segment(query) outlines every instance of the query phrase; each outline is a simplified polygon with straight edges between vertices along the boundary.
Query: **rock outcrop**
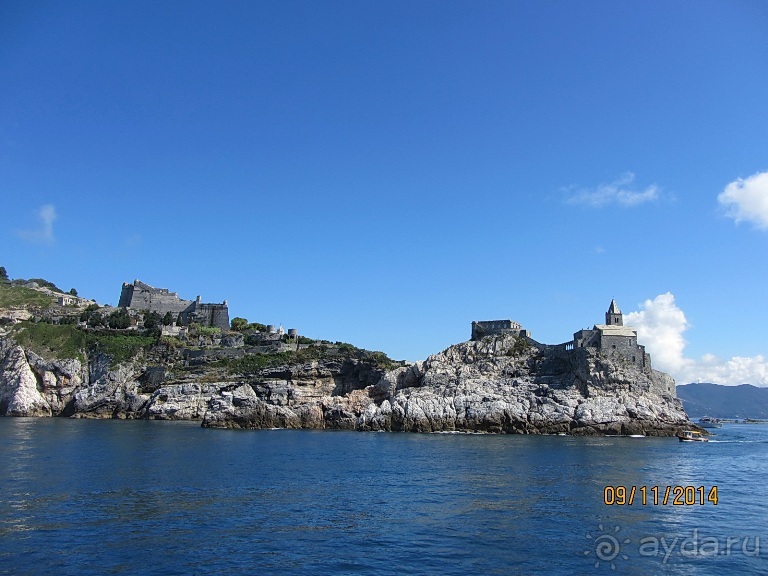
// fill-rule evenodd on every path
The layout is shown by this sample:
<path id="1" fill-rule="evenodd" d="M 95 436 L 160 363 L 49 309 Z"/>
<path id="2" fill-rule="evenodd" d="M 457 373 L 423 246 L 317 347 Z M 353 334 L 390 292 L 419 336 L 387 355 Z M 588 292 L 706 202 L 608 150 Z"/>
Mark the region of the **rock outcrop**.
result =
<path id="1" fill-rule="evenodd" d="M 232 376 L 219 367 L 192 366 L 173 375 L 168 368 L 140 356 L 114 367 L 109 357 L 98 353 L 84 362 L 74 359 L 48 361 L 17 345 L 11 339 L 0 339 L 0 415 L 57 416 L 201 420 L 206 428 L 300 428 L 428 432 L 465 431 L 506 433 L 625 434 L 670 435 L 691 426 L 679 400 L 666 394 L 669 376 L 656 371 L 640 369 L 618 356 L 604 355 L 593 349 L 571 350 L 541 345 L 527 338 L 504 335 L 454 345 L 425 361 L 387 371 L 373 360 L 339 355 L 263 369 L 250 376 Z"/>
<path id="2" fill-rule="evenodd" d="M 616 356 L 603 355 L 592 349 L 569 351 L 536 345 L 527 339 L 507 335 L 456 345 L 419 363 L 382 374 L 377 382 L 347 390 L 332 390 L 319 378 L 302 378 L 306 370 L 287 372 L 280 378 L 268 378 L 256 384 L 239 386 L 212 398 L 202 426 L 245 428 L 326 428 L 422 432 L 471 431 L 508 433 L 623 434 L 671 435 L 691 425 L 678 399 L 661 393 L 669 376 L 656 371 L 644 371 Z"/>
<path id="3" fill-rule="evenodd" d="M 52 412 L 50 406 L 39 389 L 38 382 L 25 353 L 21 347 L 8 344 L 4 341 L 0 341 L 0 413 L 12 416 L 50 416 Z"/>

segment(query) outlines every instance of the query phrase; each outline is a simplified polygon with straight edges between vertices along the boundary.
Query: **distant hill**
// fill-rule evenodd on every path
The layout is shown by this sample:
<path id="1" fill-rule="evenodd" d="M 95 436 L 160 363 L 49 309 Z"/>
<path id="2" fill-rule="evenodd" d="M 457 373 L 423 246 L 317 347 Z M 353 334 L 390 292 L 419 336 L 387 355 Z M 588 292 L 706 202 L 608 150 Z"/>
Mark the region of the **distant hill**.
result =
<path id="1" fill-rule="evenodd" d="M 682 400 L 687 414 L 691 417 L 711 416 L 721 418 L 743 418 L 768 419 L 768 388 L 762 388 L 747 384 L 736 386 L 727 386 L 708 383 L 694 383 L 690 384 L 677 386 L 677 395 Z"/>

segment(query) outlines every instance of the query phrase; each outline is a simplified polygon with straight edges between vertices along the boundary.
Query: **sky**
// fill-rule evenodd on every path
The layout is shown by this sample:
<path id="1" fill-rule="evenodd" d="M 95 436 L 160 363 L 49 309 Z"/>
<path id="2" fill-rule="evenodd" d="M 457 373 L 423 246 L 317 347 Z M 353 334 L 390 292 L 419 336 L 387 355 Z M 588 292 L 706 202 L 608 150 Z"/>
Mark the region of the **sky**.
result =
<path id="1" fill-rule="evenodd" d="M 565 343 L 577 330 L 601 323 L 613 297 L 652 355 L 654 367 L 671 373 L 680 384 L 697 381 L 768 386 L 768 305 L 768 2 L 629 1 L 625 2 L 398 0 L 152 2 L 4 0 L 0 10 L 0 263 L 12 278 L 42 277 L 104 304 L 117 304 L 122 283 L 139 280 L 208 302 L 228 301 L 231 316 L 298 329 L 300 334 L 387 352 L 394 359 L 419 360 L 469 338 L 472 320 L 514 319 L 544 343 Z"/>

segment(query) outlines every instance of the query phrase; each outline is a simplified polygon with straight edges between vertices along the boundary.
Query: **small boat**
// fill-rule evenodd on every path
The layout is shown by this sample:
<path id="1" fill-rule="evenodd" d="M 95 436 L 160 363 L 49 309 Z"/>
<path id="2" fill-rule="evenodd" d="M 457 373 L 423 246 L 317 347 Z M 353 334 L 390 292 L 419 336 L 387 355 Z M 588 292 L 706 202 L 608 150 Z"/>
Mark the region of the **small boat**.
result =
<path id="1" fill-rule="evenodd" d="M 699 432 L 697 431 L 686 430 L 677 435 L 680 442 L 708 442 L 708 439 Z"/>
<path id="2" fill-rule="evenodd" d="M 722 423 L 719 419 L 711 417 L 702 417 L 697 423 L 703 428 L 722 428 Z"/>

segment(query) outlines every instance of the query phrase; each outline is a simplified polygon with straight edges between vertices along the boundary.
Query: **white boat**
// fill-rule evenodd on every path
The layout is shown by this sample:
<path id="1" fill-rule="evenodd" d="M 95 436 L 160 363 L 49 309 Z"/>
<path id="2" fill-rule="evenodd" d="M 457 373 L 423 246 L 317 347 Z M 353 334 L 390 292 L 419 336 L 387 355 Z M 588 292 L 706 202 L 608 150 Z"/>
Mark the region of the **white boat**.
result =
<path id="1" fill-rule="evenodd" d="M 719 419 L 711 417 L 702 417 L 698 422 L 699 426 L 703 428 L 722 428 L 722 423 Z"/>
<path id="2" fill-rule="evenodd" d="M 686 430 L 677 435 L 680 442 L 708 442 L 708 439 L 699 432 L 697 431 Z"/>

